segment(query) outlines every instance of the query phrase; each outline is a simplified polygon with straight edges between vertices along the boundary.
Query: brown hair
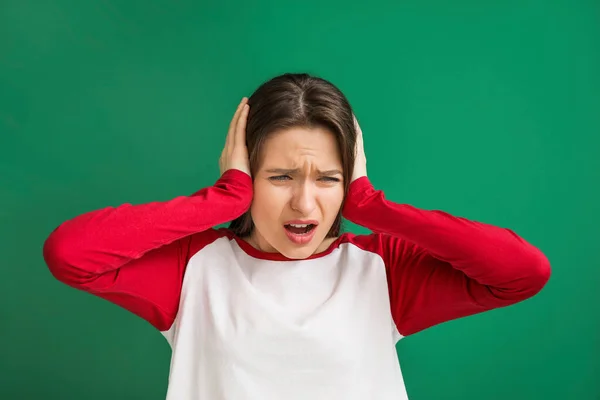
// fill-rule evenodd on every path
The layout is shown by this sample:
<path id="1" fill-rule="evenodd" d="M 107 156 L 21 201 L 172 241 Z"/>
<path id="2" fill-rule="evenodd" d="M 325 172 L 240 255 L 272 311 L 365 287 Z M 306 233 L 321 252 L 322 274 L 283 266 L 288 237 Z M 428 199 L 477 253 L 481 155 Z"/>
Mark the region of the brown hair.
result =
<path id="1" fill-rule="evenodd" d="M 252 177 L 257 173 L 261 159 L 261 150 L 266 139 L 276 131 L 296 127 L 312 128 L 321 127 L 333 133 L 336 137 L 343 167 L 344 199 L 347 193 L 354 165 L 355 155 L 356 132 L 351 105 L 345 96 L 337 87 L 327 80 L 304 73 L 288 73 L 274 77 L 260 85 L 247 101 L 250 106 L 246 130 L 246 140 Z M 249 209 L 247 212 L 230 223 L 229 228 L 237 235 L 243 237 L 250 235 L 254 227 Z M 326 237 L 334 237 L 340 234 L 342 218 L 341 209 Z"/>

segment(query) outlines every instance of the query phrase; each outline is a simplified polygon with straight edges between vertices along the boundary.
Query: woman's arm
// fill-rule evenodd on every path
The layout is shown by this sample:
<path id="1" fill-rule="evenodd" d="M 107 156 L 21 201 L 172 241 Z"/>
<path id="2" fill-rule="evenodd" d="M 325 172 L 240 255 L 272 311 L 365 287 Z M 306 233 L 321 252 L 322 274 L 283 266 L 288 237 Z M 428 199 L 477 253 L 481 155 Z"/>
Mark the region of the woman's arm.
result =
<path id="1" fill-rule="evenodd" d="M 409 205 L 394 203 L 385 199 L 383 192 L 374 189 L 366 175 L 352 181 L 343 212 L 346 218 L 377 233 L 372 236 L 369 246 L 380 254 L 386 264 L 393 317 L 401 334 L 408 335 L 442 322 L 512 304 L 528 298 L 539 292 L 549 279 L 551 271 L 548 260 L 541 251 L 510 230 L 453 216 L 441 211 L 426 211 Z"/>
<path id="2" fill-rule="evenodd" d="M 80 215 L 63 223 L 52 232 L 44 243 L 43 255 L 50 271 L 61 282 L 106 299 L 127 309 L 152 323 L 159 330 L 168 329 L 176 314 L 183 275 L 189 258 L 203 243 L 211 240 L 209 228 L 236 218 L 245 212 L 250 206 L 252 198 L 252 181 L 248 174 L 235 168 L 224 172 L 214 185 L 203 189 L 190 196 L 182 196 L 166 201 L 138 205 L 124 204 L 117 207 L 109 207 Z"/>

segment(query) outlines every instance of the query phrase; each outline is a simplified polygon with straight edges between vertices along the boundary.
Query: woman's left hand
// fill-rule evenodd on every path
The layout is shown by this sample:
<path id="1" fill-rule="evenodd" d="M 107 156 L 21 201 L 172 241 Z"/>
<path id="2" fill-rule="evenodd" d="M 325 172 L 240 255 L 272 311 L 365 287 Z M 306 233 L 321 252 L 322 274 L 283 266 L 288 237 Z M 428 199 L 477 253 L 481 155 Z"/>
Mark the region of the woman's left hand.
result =
<path id="1" fill-rule="evenodd" d="M 364 148 L 362 131 L 357 120 L 354 115 L 354 122 L 356 129 L 357 135 L 356 139 L 355 156 L 355 163 L 353 173 L 351 179 L 351 183 L 360 177 L 367 176 L 366 159 Z"/>

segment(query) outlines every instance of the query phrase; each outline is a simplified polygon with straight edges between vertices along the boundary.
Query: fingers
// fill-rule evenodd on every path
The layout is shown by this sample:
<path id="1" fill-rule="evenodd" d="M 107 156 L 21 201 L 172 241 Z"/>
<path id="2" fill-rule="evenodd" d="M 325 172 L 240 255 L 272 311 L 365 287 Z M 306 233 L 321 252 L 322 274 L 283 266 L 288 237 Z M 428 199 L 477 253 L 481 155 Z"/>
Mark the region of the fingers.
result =
<path id="1" fill-rule="evenodd" d="M 362 131 L 359 124 L 357 119 L 355 115 L 353 113 L 353 118 L 355 127 L 355 129 L 356 127 L 357 137 L 362 137 Z"/>
<path id="2" fill-rule="evenodd" d="M 245 146 L 245 138 L 246 130 L 247 118 L 249 111 L 249 105 L 245 103 L 238 118 L 237 124 L 233 140 L 234 140 L 234 147 L 241 146 Z"/>
<path id="3" fill-rule="evenodd" d="M 248 100 L 246 97 L 243 97 L 236 110 L 230 122 L 228 132 L 226 139 L 226 147 L 233 145 L 234 137 L 239 117 L 244 107 Z"/>
<path id="4" fill-rule="evenodd" d="M 358 157 L 364 150 L 363 138 L 363 134 L 357 119 L 355 115 L 353 113 L 353 118 L 356 131 L 356 139 L 355 152 Z"/>
<path id="5" fill-rule="evenodd" d="M 247 98 L 243 97 L 241 101 L 238 105 L 236 110 L 231 121 L 230 122 L 229 129 L 228 133 L 232 133 L 236 127 L 237 121 L 242 110 L 244 105 L 247 103 Z"/>

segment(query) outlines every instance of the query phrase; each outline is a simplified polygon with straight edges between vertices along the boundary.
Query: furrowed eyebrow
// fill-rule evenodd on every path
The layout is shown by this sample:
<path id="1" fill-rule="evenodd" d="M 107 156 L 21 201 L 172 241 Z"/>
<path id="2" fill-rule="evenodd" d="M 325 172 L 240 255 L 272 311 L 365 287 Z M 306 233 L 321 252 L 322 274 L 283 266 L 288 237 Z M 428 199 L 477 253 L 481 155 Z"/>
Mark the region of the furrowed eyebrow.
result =
<path id="1" fill-rule="evenodd" d="M 336 174 L 343 175 L 342 171 L 335 169 L 334 170 L 320 171 L 319 172 L 320 174 L 329 176 L 334 175 L 338 175 Z"/>
<path id="2" fill-rule="evenodd" d="M 292 169 L 272 168 L 274 169 L 270 169 L 266 170 L 267 173 L 286 174 L 294 174 L 298 173 L 301 169 Z M 328 176 L 336 175 L 338 174 L 343 175 L 342 171 L 335 169 L 332 170 L 320 171 L 317 172 L 321 175 L 325 175 Z"/>
<path id="3" fill-rule="evenodd" d="M 269 169 L 265 171 L 269 173 L 284 174 L 293 174 L 299 172 L 299 169 L 290 169 L 272 168 L 274 169 Z"/>

